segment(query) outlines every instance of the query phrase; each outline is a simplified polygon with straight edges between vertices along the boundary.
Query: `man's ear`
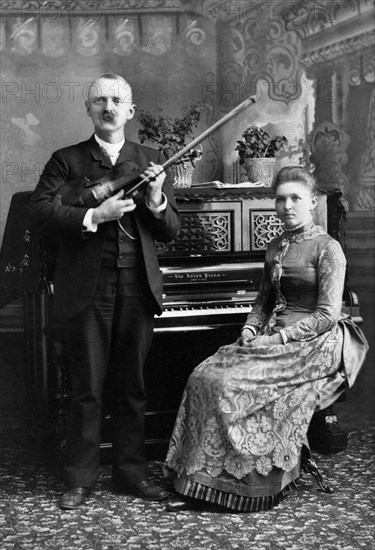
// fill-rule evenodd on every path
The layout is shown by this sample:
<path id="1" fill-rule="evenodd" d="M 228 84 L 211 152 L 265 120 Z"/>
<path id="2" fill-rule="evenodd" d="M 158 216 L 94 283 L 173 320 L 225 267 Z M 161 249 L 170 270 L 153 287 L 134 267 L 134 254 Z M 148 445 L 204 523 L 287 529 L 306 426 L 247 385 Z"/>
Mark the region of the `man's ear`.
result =
<path id="1" fill-rule="evenodd" d="M 135 114 L 136 109 L 136 105 L 134 104 L 132 104 L 129 108 L 128 112 L 128 116 L 127 119 L 129 120 L 133 118 Z"/>
<path id="2" fill-rule="evenodd" d="M 91 117 L 90 107 L 90 103 L 87 99 L 85 102 L 86 111 L 87 115 Z"/>

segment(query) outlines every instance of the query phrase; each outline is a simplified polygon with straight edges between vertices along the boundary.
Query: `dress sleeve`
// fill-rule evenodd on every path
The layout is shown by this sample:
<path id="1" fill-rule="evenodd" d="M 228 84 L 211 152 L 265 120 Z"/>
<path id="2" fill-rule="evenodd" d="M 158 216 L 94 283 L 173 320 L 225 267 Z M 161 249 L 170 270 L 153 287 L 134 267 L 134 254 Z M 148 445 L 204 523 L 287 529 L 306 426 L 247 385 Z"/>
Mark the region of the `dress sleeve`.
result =
<path id="1" fill-rule="evenodd" d="M 316 309 L 312 314 L 301 320 L 281 330 L 280 333 L 284 343 L 291 341 L 308 341 L 325 332 L 333 328 L 341 315 L 342 298 L 344 286 L 346 265 L 346 258 L 339 243 L 335 239 L 330 239 L 321 249 L 318 256 L 317 267 L 318 284 L 319 288 L 318 293 L 318 301 Z"/>
<path id="2" fill-rule="evenodd" d="M 274 288 L 271 282 L 270 272 L 270 268 L 272 260 L 273 251 L 273 247 L 269 246 L 267 250 L 263 274 L 259 289 L 251 311 L 247 317 L 246 324 L 254 326 L 260 329 L 264 327 L 270 314 L 273 310 L 275 303 L 275 293 Z"/>

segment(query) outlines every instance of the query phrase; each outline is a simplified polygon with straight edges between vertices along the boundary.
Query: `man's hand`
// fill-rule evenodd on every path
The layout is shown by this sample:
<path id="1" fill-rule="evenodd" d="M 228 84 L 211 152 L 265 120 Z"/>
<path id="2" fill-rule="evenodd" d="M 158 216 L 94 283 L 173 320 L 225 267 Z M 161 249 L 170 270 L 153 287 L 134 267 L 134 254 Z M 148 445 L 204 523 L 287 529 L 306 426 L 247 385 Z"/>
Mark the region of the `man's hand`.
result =
<path id="1" fill-rule="evenodd" d="M 150 164 L 144 172 L 142 176 L 147 176 L 152 178 L 147 187 L 146 191 L 148 199 L 148 206 L 156 208 L 161 205 L 162 201 L 162 189 L 166 174 L 163 169 L 162 165 L 157 165 L 150 161 Z"/>
<path id="2" fill-rule="evenodd" d="M 123 215 L 124 213 L 133 211 L 136 207 L 136 205 L 132 199 L 121 199 L 125 191 L 121 190 L 118 193 L 102 202 L 99 206 L 94 209 L 92 217 L 92 224 L 100 224 L 106 222 L 119 220 Z"/>

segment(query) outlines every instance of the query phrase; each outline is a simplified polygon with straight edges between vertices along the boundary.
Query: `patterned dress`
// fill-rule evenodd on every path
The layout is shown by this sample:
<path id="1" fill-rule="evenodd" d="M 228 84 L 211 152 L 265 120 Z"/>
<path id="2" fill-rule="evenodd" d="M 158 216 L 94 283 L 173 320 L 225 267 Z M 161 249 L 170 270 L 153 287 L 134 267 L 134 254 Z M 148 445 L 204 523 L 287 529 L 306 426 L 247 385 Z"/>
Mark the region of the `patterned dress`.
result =
<path id="1" fill-rule="evenodd" d="M 314 411 L 332 404 L 343 389 L 346 376 L 342 360 L 344 333 L 347 341 L 351 331 L 344 331 L 340 320 L 346 261 L 339 243 L 328 235 L 320 226 L 311 225 L 285 233 L 271 242 L 267 249 L 263 277 L 254 306 L 246 322 L 259 328 L 262 335 L 280 333 L 283 343 L 261 346 L 254 341 L 249 347 L 242 347 L 238 341 L 221 347 L 216 353 L 202 362 L 192 373 L 185 388 L 166 459 L 166 470 L 172 477 L 176 490 L 184 495 L 200 499 L 238 511 L 256 511 L 269 509 L 276 505 L 293 486 L 300 473 L 301 446 L 307 443 L 307 430 Z M 357 373 L 366 351 L 363 343 L 351 368 Z"/>

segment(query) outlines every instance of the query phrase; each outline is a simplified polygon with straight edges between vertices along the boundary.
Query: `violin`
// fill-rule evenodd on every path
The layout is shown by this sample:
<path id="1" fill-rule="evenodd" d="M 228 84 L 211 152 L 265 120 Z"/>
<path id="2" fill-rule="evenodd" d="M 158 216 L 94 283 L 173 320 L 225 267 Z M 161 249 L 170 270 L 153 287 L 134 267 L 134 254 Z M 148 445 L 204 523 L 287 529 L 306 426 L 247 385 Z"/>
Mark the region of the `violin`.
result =
<path id="1" fill-rule="evenodd" d="M 142 176 L 142 171 L 137 164 L 131 161 L 127 161 L 116 165 L 105 177 L 91 181 L 85 177 L 83 180 L 74 180 L 66 182 L 59 189 L 58 194 L 61 198 L 61 202 L 65 205 L 86 207 L 87 208 L 94 208 L 116 193 L 121 189 L 125 190 L 122 199 L 131 198 L 137 203 L 143 200 L 147 185 L 151 180 L 151 178 Z M 201 156 L 201 152 L 194 149 L 191 152 L 177 160 L 174 164 L 180 164 L 189 161 L 194 165 L 196 160 Z M 163 170 L 167 167 L 163 164 Z"/>
<path id="2" fill-rule="evenodd" d="M 130 161 L 114 166 L 112 171 L 104 177 L 93 181 L 87 179 L 71 181 L 63 184 L 58 193 L 63 204 L 71 206 L 79 206 L 89 208 L 94 208 L 109 198 L 117 193 L 122 188 L 124 191 L 123 199 L 130 198 L 139 203 L 143 200 L 147 186 L 152 178 L 148 176 L 142 176 L 143 171 L 134 163 Z M 181 163 L 190 160 L 194 166 L 194 161 L 201 156 L 201 152 L 194 149 L 197 145 L 230 119 L 244 109 L 255 103 L 255 99 L 252 96 L 244 101 L 220 119 L 191 142 L 161 165 L 163 171 L 173 164 Z"/>

